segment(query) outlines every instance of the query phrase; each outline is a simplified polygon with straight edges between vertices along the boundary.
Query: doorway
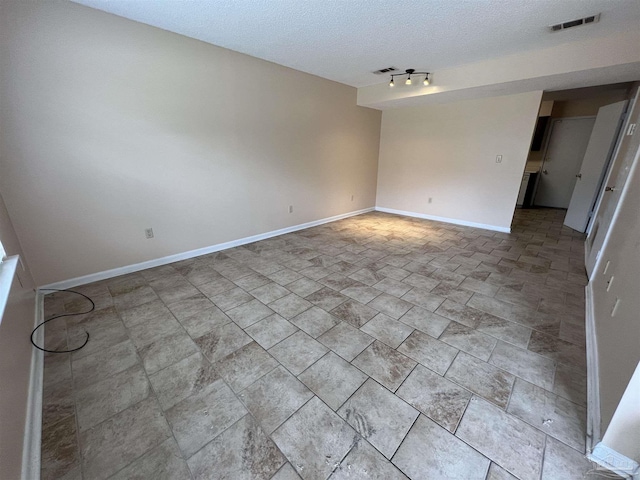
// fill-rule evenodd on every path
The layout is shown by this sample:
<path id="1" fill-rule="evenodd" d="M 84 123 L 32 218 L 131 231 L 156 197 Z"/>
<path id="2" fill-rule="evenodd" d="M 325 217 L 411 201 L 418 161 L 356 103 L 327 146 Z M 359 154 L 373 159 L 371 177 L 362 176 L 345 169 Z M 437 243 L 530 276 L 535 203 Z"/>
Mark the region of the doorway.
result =
<path id="1" fill-rule="evenodd" d="M 538 206 L 568 209 L 580 169 L 595 122 L 595 116 L 587 117 L 561 118 L 552 121 L 548 145 L 546 150 L 541 169 L 541 174 L 534 203 Z"/>

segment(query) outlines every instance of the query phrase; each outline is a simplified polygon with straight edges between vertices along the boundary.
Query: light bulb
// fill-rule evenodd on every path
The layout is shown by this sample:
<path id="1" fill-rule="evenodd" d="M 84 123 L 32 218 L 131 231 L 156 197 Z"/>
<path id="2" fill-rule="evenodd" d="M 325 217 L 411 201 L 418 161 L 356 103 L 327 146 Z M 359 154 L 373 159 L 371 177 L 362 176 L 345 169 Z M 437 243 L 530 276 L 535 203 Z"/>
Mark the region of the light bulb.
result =
<path id="1" fill-rule="evenodd" d="M 409 76 L 405 82 L 405 85 L 411 85 L 412 83 L 410 75 Z"/>
<path id="2" fill-rule="evenodd" d="M 393 77 L 392 77 L 389 83 L 389 87 L 393 87 L 395 84 L 394 85 L 394 81 Z"/>
<path id="3" fill-rule="evenodd" d="M 428 74 L 423 81 L 423 84 L 424 86 L 428 86 L 430 83 L 428 76 Z"/>

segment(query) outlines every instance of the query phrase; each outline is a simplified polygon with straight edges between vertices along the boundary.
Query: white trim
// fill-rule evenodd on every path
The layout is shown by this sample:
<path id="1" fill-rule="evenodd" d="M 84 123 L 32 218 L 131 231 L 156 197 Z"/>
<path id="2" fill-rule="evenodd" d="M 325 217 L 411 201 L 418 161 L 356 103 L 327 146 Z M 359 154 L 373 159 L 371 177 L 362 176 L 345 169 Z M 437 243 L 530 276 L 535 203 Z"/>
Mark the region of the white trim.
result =
<path id="1" fill-rule="evenodd" d="M 26 480 L 40 478 L 41 462 L 42 406 L 44 352 L 32 347 L 28 398 L 23 443 L 22 468 L 21 479 Z M 44 295 L 38 291 L 35 298 L 35 317 L 34 328 L 41 323 L 44 317 Z M 35 338 L 36 343 L 42 345 L 44 338 L 44 328 L 40 328 L 36 333 Z"/>
<path id="2" fill-rule="evenodd" d="M 585 311 L 586 346 L 587 368 L 587 424 L 586 451 L 591 452 L 601 439 L 601 429 L 599 375 L 599 367 L 597 351 L 597 341 L 593 300 L 593 289 L 591 281 L 585 288 Z"/>
<path id="3" fill-rule="evenodd" d="M 285 228 L 206 247 L 130 265 L 57 282 L 38 287 L 44 289 L 50 288 L 57 289 L 66 289 L 118 276 L 143 270 L 176 262 L 243 245 L 293 232 L 305 229 L 373 211 L 373 207 L 346 213 Z"/>
<path id="4" fill-rule="evenodd" d="M 0 257 L 0 322 L 1 324 L 3 315 L 8 299 L 13 281 L 17 266 L 18 260 L 18 255 L 14 255 L 3 261 Z"/>
<path id="5" fill-rule="evenodd" d="M 590 454 L 587 455 L 588 459 L 619 475 L 624 478 L 637 480 L 640 479 L 640 466 L 637 462 L 614 450 L 602 443 L 598 443 Z"/>
<path id="6" fill-rule="evenodd" d="M 465 220 L 455 219 L 413 212 L 399 210 L 376 206 L 375 210 L 381 212 L 412 217 L 430 220 L 447 223 L 495 231 L 506 233 L 511 233 L 510 227 L 503 227 L 466 221 Z"/>

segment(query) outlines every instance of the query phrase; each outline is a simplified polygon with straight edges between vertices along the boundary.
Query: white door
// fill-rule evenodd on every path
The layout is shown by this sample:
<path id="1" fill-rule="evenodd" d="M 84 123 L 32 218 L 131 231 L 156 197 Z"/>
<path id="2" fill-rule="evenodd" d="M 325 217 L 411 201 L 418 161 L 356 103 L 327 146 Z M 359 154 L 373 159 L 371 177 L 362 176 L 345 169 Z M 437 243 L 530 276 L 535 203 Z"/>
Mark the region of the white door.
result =
<path id="1" fill-rule="evenodd" d="M 585 231 L 591 213 L 609 161 L 613 152 L 628 101 L 627 100 L 604 106 L 599 109 L 580 170 L 577 176 L 576 184 L 572 194 L 564 224 L 573 229 L 581 232 Z"/>
<path id="2" fill-rule="evenodd" d="M 549 144 L 546 152 L 534 205 L 549 207 L 568 208 L 576 180 L 576 176 L 580 168 L 595 121 L 595 117 L 555 119 L 552 123 Z"/>

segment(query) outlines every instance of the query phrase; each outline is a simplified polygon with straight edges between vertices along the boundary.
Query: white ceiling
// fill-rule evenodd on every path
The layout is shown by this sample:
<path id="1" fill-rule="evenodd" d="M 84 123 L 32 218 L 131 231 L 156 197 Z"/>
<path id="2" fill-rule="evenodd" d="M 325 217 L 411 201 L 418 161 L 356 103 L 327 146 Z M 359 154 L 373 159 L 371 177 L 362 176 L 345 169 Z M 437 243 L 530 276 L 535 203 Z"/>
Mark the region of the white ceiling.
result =
<path id="1" fill-rule="evenodd" d="M 78 3 L 253 56 L 349 85 L 359 87 L 388 81 L 388 77 L 372 75 L 371 71 L 390 66 L 431 71 L 506 55 L 640 28 L 640 0 L 223 0 L 73 0 Z M 549 25 L 582 17 L 602 12 L 600 23 L 552 33 L 545 28 Z"/>

